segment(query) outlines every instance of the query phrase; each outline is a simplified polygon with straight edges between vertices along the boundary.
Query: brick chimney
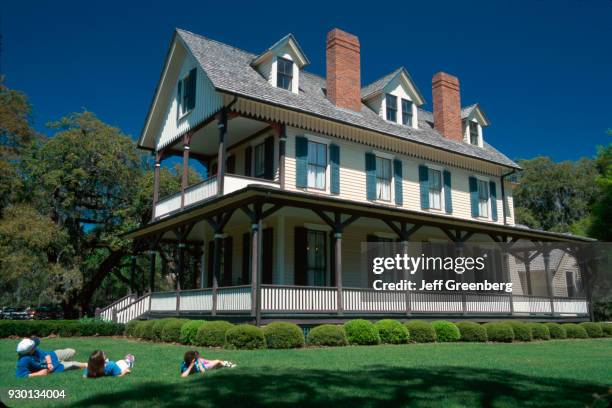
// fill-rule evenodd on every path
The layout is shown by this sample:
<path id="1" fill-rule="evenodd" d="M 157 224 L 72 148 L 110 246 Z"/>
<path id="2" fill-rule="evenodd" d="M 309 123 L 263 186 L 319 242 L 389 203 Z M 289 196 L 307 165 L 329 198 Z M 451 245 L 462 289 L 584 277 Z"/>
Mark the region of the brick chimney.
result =
<path id="1" fill-rule="evenodd" d="M 457 141 L 463 141 L 463 135 L 461 117 L 460 87 L 458 78 L 449 74 L 442 72 L 437 72 L 432 79 L 432 89 L 434 122 L 434 128 L 446 138 Z"/>
<path id="2" fill-rule="evenodd" d="M 360 47 L 359 38 L 336 28 L 327 33 L 326 56 L 327 96 L 332 103 L 339 107 L 353 110 L 358 112 L 361 111 L 361 100 L 360 61 Z"/>

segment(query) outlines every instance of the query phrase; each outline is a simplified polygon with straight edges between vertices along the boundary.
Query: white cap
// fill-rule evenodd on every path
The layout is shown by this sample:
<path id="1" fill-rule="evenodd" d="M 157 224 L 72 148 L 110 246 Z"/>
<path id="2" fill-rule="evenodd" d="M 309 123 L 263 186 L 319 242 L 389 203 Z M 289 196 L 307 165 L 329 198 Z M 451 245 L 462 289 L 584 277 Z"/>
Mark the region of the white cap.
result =
<path id="1" fill-rule="evenodd" d="M 18 343 L 16 351 L 20 354 L 24 354 L 28 353 L 32 350 L 33 350 L 36 345 L 36 344 L 33 339 L 28 338 L 24 338 Z"/>

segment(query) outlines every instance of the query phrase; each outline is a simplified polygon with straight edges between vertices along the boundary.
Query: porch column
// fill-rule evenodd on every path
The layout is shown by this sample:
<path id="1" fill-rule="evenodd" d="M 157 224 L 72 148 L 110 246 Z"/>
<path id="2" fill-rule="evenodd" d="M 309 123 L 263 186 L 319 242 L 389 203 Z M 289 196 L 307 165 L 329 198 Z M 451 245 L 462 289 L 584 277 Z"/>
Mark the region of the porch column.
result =
<path id="1" fill-rule="evenodd" d="M 184 266 L 185 258 L 184 260 L 185 250 L 185 243 L 181 241 L 178 245 L 178 260 L 177 264 L 176 285 L 176 314 L 179 315 L 180 311 L 180 301 L 181 281 L 184 271 Z"/>
<path id="2" fill-rule="evenodd" d="M 192 135 L 188 134 L 183 137 L 183 163 L 181 189 L 181 209 L 184 208 L 185 202 L 185 190 L 187 189 L 188 185 L 189 158 L 191 136 Z"/>
<path id="3" fill-rule="evenodd" d="M 154 250 L 149 250 L 149 255 L 150 269 L 149 290 L 152 294 L 155 290 L 155 283 L 156 261 L 156 254 Z"/>
<path id="4" fill-rule="evenodd" d="M 554 298 L 553 293 L 552 282 L 553 278 L 550 269 L 550 249 L 544 249 L 542 253 L 543 257 L 544 268 L 546 280 L 547 290 L 548 295 L 550 299 L 551 314 L 554 315 Z"/>
<path id="5" fill-rule="evenodd" d="M 525 250 L 523 261 L 524 259 L 525 273 L 526 271 L 527 289 L 528 295 L 532 295 L 533 293 L 532 289 L 531 274 L 530 267 L 531 261 L 530 254 L 526 251 Z"/>
<path id="6" fill-rule="evenodd" d="M 156 154 L 154 168 L 154 184 L 153 191 L 152 214 L 152 220 L 154 220 L 156 215 L 155 213 L 156 205 L 159 199 L 159 193 L 160 173 L 161 163 L 163 156 L 162 152 L 157 152 Z"/>
<path id="7" fill-rule="evenodd" d="M 260 288 L 260 266 L 261 254 L 260 239 L 261 219 L 256 222 L 252 223 L 251 228 L 251 270 L 252 274 L 251 279 L 251 316 L 255 317 L 256 325 L 259 326 L 261 317 L 261 308 L 259 292 Z"/>
<path id="8" fill-rule="evenodd" d="M 333 233 L 334 241 L 334 255 L 335 277 L 335 285 L 337 288 L 337 306 L 338 314 L 343 314 L 343 306 L 342 283 L 342 229 L 338 229 Z"/>
<path id="9" fill-rule="evenodd" d="M 206 278 L 205 274 L 206 266 L 206 256 L 210 256 L 210 254 L 206 254 L 205 248 L 201 248 L 200 253 L 201 254 L 200 261 L 200 283 L 199 287 L 200 289 L 204 289 L 206 284 Z"/>
<path id="10" fill-rule="evenodd" d="M 137 256 L 133 255 L 130 258 L 131 262 L 130 269 L 130 274 L 129 293 L 132 294 L 134 293 L 135 280 L 136 266 L 136 257 Z"/>
<path id="11" fill-rule="evenodd" d="M 224 192 L 224 179 L 226 162 L 226 156 L 225 137 L 227 130 L 227 112 L 224 107 L 220 112 L 218 121 L 219 137 L 219 144 L 217 166 L 217 177 L 218 195 L 222 196 Z"/>
<path id="12" fill-rule="evenodd" d="M 217 231 L 214 235 L 214 244 L 213 265 L 212 288 L 212 307 L 211 314 L 215 317 L 217 310 L 217 301 L 218 283 L 220 275 L 221 259 L 221 248 L 223 236 L 221 232 Z"/>

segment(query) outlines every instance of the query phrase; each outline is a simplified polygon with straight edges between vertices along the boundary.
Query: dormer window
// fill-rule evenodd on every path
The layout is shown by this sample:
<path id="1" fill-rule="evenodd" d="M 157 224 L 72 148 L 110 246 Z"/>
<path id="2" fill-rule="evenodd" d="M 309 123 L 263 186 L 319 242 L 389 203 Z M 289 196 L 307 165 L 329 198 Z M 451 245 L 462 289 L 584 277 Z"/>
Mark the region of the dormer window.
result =
<path id="1" fill-rule="evenodd" d="M 186 76 L 178 81 L 177 88 L 177 99 L 178 105 L 177 114 L 179 119 L 187 115 L 190 111 L 194 109 L 195 105 L 196 93 L 197 69 L 193 68 Z"/>
<path id="2" fill-rule="evenodd" d="M 479 127 L 478 123 L 474 121 L 470 121 L 468 127 L 469 125 L 469 140 L 470 144 L 478 146 L 480 144 L 479 141 L 479 132 L 478 127 Z"/>
<path id="3" fill-rule="evenodd" d="M 281 88 L 292 91 L 293 71 L 293 62 L 285 58 L 277 57 L 277 87 Z"/>
<path id="4" fill-rule="evenodd" d="M 389 94 L 385 94 L 386 106 L 386 120 L 393 122 L 397 122 L 397 96 Z"/>
<path id="5" fill-rule="evenodd" d="M 402 123 L 403 125 L 412 126 L 412 120 L 413 116 L 412 111 L 412 102 L 408 100 L 402 98 Z"/>

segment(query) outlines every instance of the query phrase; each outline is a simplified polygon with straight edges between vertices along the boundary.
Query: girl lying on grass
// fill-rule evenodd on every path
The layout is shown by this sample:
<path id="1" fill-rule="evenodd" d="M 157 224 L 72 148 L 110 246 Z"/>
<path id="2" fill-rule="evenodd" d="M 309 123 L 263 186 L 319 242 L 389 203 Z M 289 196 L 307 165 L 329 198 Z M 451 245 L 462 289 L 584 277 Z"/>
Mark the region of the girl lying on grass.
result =
<path id="1" fill-rule="evenodd" d="M 232 368 L 237 365 L 233 362 L 221 360 L 207 360 L 201 357 L 200 356 L 198 351 L 187 351 L 184 356 L 184 360 L 181 364 L 180 369 L 181 373 L 181 377 L 186 377 L 191 374 L 198 373 L 204 376 L 205 371 L 223 367 Z"/>
<path id="2" fill-rule="evenodd" d="M 124 359 L 116 361 L 116 362 L 108 360 L 105 354 L 102 350 L 95 350 L 90 356 L 87 365 L 87 367 L 84 371 L 84 377 L 89 378 L 96 378 L 106 376 L 111 376 L 122 377 L 130 373 L 133 367 L 135 358 L 133 354 L 127 354 Z"/>

